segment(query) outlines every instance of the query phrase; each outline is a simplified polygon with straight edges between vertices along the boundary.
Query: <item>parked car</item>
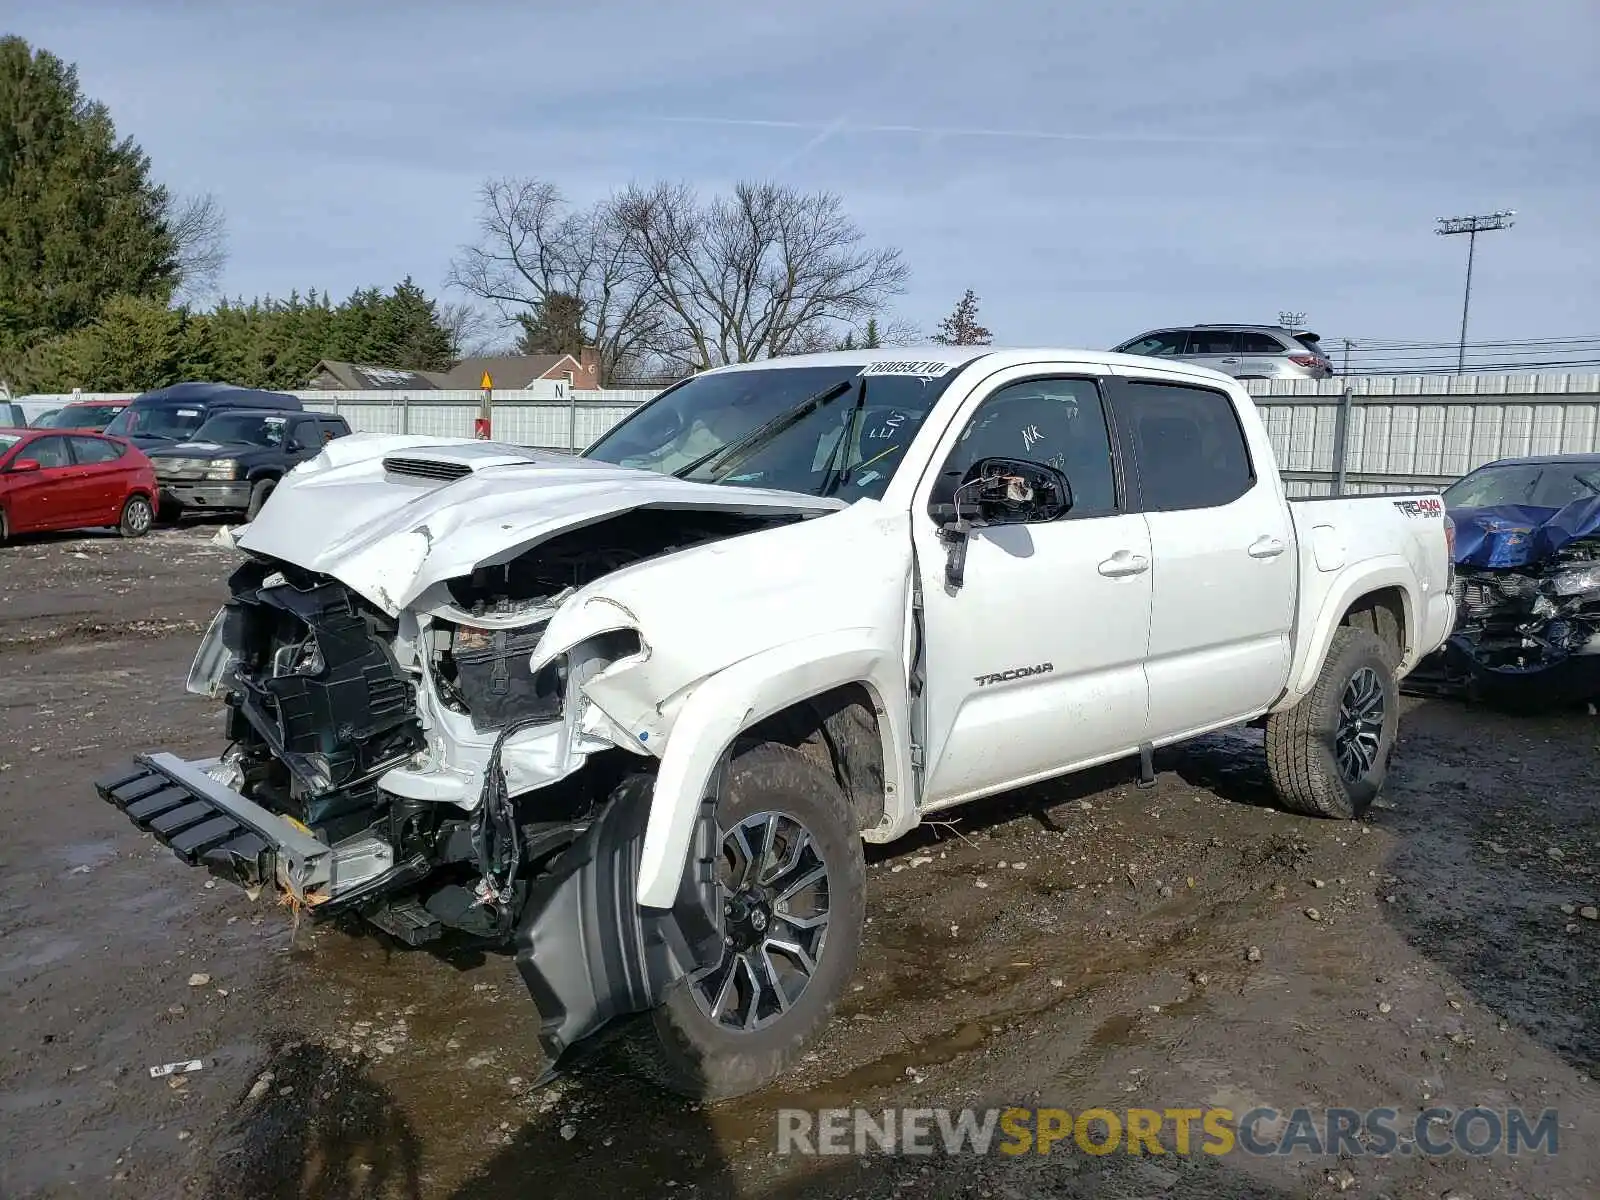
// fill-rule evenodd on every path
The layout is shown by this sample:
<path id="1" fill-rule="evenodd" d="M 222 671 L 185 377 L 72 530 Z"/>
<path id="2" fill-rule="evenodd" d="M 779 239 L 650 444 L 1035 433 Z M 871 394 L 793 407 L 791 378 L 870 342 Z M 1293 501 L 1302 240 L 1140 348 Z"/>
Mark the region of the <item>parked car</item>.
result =
<path id="1" fill-rule="evenodd" d="M 138 449 L 116 439 L 90 433 L 59 433 L 27 429 L 0 429 L 0 544 L 12 535 L 96 527 L 115 527 L 125 537 L 142 537 L 153 524 L 157 487 L 153 466 Z"/>
<path id="2" fill-rule="evenodd" d="M 111 401 L 85 401 L 75 402 L 41 415 L 32 425 L 36 428 L 68 429 L 101 432 L 130 404 L 125 400 Z"/>
<path id="3" fill-rule="evenodd" d="M 218 383 L 192 382 L 179 384 L 138 395 L 107 426 L 104 432 L 125 439 L 146 450 L 183 441 L 194 435 L 205 421 L 216 413 L 244 409 L 303 412 L 304 406 L 298 397 L 290 394 L 235 387 Z"/>
<path id="4" fill-rule="evenodd" d="M 1192 366 L 1089 352 L 941 348 L 776 358 L 697 374 L 643 405 L 578 457 L 489 442 L 410 436 L 341 438 L 287 477 L 235 543 L 247 556 L 197 653 L 187 687 L 226 706 L 228 748 L 219 760 L 150 753 L 98 781 L 98 792 L 186 860 L 249 889 L 282 890 L 313 919 L 352 911 L 413 946 L 452 932 L 514 949 L 553 1061 L 618 1015 L 652 1011 L 662 1079 L 688 1094 L 728 1097 L 762 1086 L 798 1060 L 848 989 L 866 916 L 863 842 L 892 842 L 940 809 L 1129 755 L 1153 784 L 1153 748 L 1245 722 L 1265 725 L 1266 770 L 1287 810 L 1346 820 L 1364 812 L 1383 785 L 1400 718 L 1396 682 L 1451 632 L 1449 524 L 1437 495 L 1288 501 L 1257 407 L 1238 383 Z"/>
<path id="5" fill-rule="evenodd" d="M 186 511 L 239 512 L 253 520 L 284 475 L 298 464 L 315 456 L 327 442 L 352 432 L 343 417 L 296 411 L 283 412 L 257 409 L 235 409 L 216 412 L 197 429 L 190 440 L 151 449 L 149 453 L 161 486 L 161 513 L 164 518 L 175 518 Z"/>
<path id="6" fill-rule="evenodd" d="M 60 412 L 60 408 L 49 408 L 41 412 L 27 423 L 30 427 L 37 428 L 43 428 L 48 427 L 51 420 Z"/>
<path id="7" fill-rule="evenodd" d="M 1459 607 L 1456 630 L 1441 651 L 1421 664 L 1408 690 L 1461 695 L 1511 707 L 1538 708 L 1600 698 L 1600 453 L 1501 459 L 1478 468 L 1445 490 L 1442 499 L 1457 528 L 1453 593 Z"/>
<path id="8" fill-rule="evenodd" d="M 1115 347 L 1115 352 L 1183 361 L 1210 368 L 1239 379 L 1322 379 L 1336 374 L 1331 361 L 1322 349 L 1317 334 L 1268 325 L 1200 325 L 1149 331 Z"/>
<path id="9" fill-rule="evenodd" d="M 11 429 L 26 428 L 28 424 L 25 414 L 20 406 L 9 400 L 0 399 L 0 429 Z"/>

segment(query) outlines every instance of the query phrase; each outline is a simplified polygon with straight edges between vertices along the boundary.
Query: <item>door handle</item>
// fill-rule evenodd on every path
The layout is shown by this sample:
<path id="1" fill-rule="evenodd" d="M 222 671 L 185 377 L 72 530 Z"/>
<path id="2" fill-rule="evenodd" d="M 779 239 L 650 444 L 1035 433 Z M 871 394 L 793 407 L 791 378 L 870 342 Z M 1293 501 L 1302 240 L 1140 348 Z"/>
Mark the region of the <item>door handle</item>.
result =
<path id="1" fill-rule="evenodd" d="M 1263 535 L 1248 547 L 1248 553 L 1252 558 L 1261 559 L 1273 558 L 1283 553 L 1285 546 L 1282 541 L 1269 535 Z"/>
<path id="2" fill-rule="evenodd" d="M 1236 357 L 1225 357 L 1218 360 L 1223 363 L 1234 364 L 1240 360 Z"/>
<path id="3" fill-rule="evenodd" d="M 1150 563 L 1146 556 L 1133 554 L 1124 549 L 1098 564 L 1098 570 L 1101 575 L 1114 578 L 1136 575 L 1148 570 Z"/>

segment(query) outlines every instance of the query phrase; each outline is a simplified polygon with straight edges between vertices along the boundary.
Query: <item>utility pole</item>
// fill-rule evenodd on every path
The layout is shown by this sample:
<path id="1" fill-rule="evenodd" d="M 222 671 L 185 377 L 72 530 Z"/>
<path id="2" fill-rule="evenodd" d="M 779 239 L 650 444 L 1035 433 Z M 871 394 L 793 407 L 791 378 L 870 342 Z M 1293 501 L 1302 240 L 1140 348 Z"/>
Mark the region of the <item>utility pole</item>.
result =
<path id="1" fill-rule="evenodd" d="M 1465 354 L 1476 238 L 1477 233 L 1506 229 L 1514 225 L 1515 210 L 1501 210 L 1488 214 L 1437 219 L 1437 234 L 1443 236 L 1465 234 L 1469 235 L 1469 247 L 1463 307 L 1458 352 L 1457 374 L 1464 373 Z"/>
<path id="2" fill-rule="evenodd" d="M 1341 373 L 1348 376 L 1351 349 L 1358 345 L 1358 343 L 1347 337 L 1341 339 L 1343 347 L 1343 359 Z"/>
<path id="3" fill-rule="evenodd" d="M 1292 334 L 1298 333 L 1304 326 L 1307 314 L 1303 312 L 1280 311 L 1278 315 L 1279 323 Z"/>

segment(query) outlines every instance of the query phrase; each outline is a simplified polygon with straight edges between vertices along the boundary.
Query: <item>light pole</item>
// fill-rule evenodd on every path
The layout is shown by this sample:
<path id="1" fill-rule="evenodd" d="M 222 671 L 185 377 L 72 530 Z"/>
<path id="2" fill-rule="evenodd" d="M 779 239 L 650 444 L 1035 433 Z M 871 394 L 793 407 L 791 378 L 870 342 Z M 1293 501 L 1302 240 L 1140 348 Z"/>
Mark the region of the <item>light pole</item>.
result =
<path id="1" fill-rule="evenodd" d="M 1305 312 L 1292 312 L 1284 310 L 1278 314 L 1280 325 L 1289 330 L 1290 333 L 1297 333 L 1304 325 L 1306 317 Z"/>
<path id="2" fill-rule="evenodd" d="M 1515 210 L 1501 210 L 1490 214 L 1437 219 L 1437 234 L 1443 236 L 1465 234 L 1469 235 L 1469 247 L 1465 288 L 1458 354 L 1457 374 L 1464 373 L 1465 351 L 1470 303 L 1476 233 L 1510 228 L 1514 223 Z"/>

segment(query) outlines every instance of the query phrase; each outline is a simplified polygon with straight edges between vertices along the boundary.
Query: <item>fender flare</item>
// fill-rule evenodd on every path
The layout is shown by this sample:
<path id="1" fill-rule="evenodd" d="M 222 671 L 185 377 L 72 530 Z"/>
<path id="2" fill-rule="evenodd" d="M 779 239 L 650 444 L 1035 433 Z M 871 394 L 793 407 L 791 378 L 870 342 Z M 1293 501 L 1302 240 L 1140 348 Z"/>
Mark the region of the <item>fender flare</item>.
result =
<path id="1" fill-rule="evenodd" d="M 698 684 L 684 702 L 674 722 L 656 776 L 639 869 L 637 900 L 643 906 L 668 909 L 675 901 L 700 807 L 721 763 L 739 733 L 779 711 L 834 688 L 855 683 L 865 686 L 873 698 L 883 746 L 886 826 L 898 827 L 912 804 L 909 709 L 904 666 L 897 647 L 884 646 L 873 630 L 863 628 L 839 631 L 795 641 L 736 662 Z"/>
<path id="2" fill-rule="evenodd" d="M 1382 590 L 1398 589 L 1402 597 L 1406 641 L 1413 644 L 1422 631 L 1422 606 L 1416 590 L 1417 575 L 1410 563 L 1400 556 L 1393 555 L 1374 560 L 1367 560 L 1346 568 L 1335 576 L 1307 632 L 1305 653 L 1293 671 L 1288 689 L 1289 698 L 1296 701 L 1309 692 L 1319 674 L 1338 625 L 1353 603 L 1363 595 Z"/>

